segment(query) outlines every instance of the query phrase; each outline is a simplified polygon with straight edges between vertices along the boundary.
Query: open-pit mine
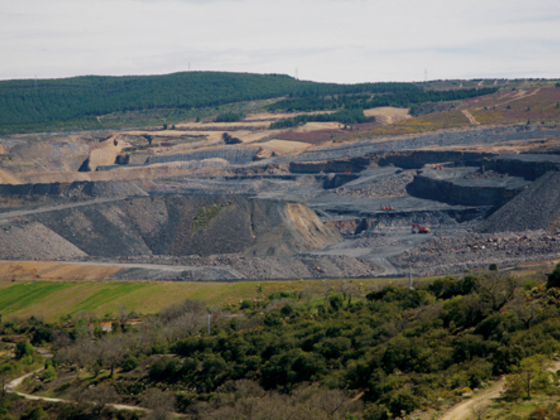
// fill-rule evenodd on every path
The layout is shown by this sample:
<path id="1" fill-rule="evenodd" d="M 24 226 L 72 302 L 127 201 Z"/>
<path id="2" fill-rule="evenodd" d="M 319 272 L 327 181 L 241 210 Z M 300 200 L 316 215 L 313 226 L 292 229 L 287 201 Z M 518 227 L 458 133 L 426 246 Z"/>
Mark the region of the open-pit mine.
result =
<path id="1" fill-rule="evenodd" d="M 232 281 L 243 279 L 353 278 L 387 276 L 452 274 L 495 265 L 501 268 L 558 260 L 560 253 L 560 124 L 476 125 L 416 134 L 385 136 L 356 135 L 336 142 L 337 136 L 349 130 L 338 123 L 309 123 L 289 130 L 269 129 L 271 123 L 283 117 L 277 113 L 250 114 L 237 123 L 218 123 L 208 120 L 179 124 L 168 130 L 160 128 L 89 131 L 66 133 L 7 135 L 0 138 L 0 259 L 20 262 L 0 274 L 4 278 L 49 278 L 48 272 L 38 272 L 33 265 L 35 261 L 53 261 L 62 264 L 81 264 L 86 272 L 93 265 L 113 267 L 104 278 L 125 280 Z M 379 119 L 383 124 L 410 123 L 405 111 L 388 109 L 393 117 Z M 316 132 L 326 139 L 319 142 L 293 140 Z"/>

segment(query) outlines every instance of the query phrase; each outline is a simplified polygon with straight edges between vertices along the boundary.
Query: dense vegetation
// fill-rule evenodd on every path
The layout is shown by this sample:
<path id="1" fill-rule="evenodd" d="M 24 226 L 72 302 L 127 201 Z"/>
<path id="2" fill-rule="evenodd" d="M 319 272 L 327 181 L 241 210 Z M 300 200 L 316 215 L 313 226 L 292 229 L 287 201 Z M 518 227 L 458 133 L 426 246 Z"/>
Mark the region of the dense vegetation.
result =
<path id="1" fill-rule="evenodd" d="M 174 401 L 175 410 L 187 413 L 193 418 L 240 419 L 308 418 L 385 420 L 399 418 L 416 410 L 436 410 L 459 399 L 504 374 L 509 374 L 503 404 L 542 392 L 559 396 L 560 390 L 545 370 L 546 362 L 560 352 L 560 265 L 549 277 L 548 284 L 534 280 L 518 281 L 494 271 L 484 275 L 439 279 L 415 290 L 387 285 L 380 290 L 364 291 L 354 282 L 343 282 L 334 290 L 275 293 L 253 301 L 242 301 L 237 308 L 211 312 L 211 334 L 206 333 L 207 309 L 200 303 L 189 301 L 163 309 L 157 317 L 146 318 L 141 327 L 134 330 L 127 321 L 137 315 L 127 313 L 123 307 L 114 321 L 112 334 L 103 332 L 96 317 L 86 313 L 62 320 L 66 325 L 50 325 L 36 319 L 7 321 L 1 326 L 5 342 L 27 336 L 33 345 L 50 343 L 56 351 L 54 362 L 47 362 L 48 373 L 25 385 L 27 390 L 52 395 L 89 395 L 90 401 L 98 401 L 102 390 L 127 403 L 145 402 L 164 392 L 164 401 Z M 26 344 L 17 345 L 25 356 L 30 350 Z M 91 384 L 95 384 L 98 394 L 91 393 Z"/>
<path id="2" fill-rule="evenodd" d="M 433 91 L 425 90 L 413 85 L 411 86 L 404 86 L 391 92 L 380 92 L 374 95 L 363 94 L 330 96 L 308 96 L 300 98 L 292 98 L 279 101 L 269 106 L 268 109 L 272 111 L 281 111 L 296 112 L 325 110 L 350 109 L 365 109 L 379 107 L 390 106 L 407 108 L 412 107 L 411 114 L 414 115 L 415 105 L 423 103 L 459 100 L 496 93 L 497 88 L 487 88 L 438 91 Z"/>
<path id="3" fill-rule="evenodd" d="M 279 97 L 288 95 L 296 97 L 314 95 L 325 95 L 391 91 L 401 86 L 414 86 L 409 84 L 389 84 L 385 83 L 346 85 L 300 81 L 285 75 L 266 75 L 235 73 L 205 72 L 187 72 L 158 76 L 134 76 L 116 77 L 88 76 L 63 79 L 35 80 L 0 81 L 0 127 L 47 122 L 60 122 L 84 119 L 90 119 L 110 113 L 152 109 L 185 109 L 200 108 L 236 102 Z"/>

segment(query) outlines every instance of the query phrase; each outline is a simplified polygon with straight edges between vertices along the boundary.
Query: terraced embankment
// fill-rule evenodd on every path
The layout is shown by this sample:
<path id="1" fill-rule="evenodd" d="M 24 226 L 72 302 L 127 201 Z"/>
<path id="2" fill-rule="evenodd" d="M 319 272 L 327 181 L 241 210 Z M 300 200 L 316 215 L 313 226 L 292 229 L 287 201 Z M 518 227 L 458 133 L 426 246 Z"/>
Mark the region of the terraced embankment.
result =
<path id="1" fill-rule="evenodd" d="M 475 206 L 489 206 L 500 207 L 506 203 L 518 194 L 531 183 L 522 178 L 512 177 L 479 179 L 467 177 L 479 168 L 466 168 L 453 168 L 440 170 L 436 169 L 426 169 L 420 172 L 408 186 L 407 189 L 410 194 L 416 197 L 446 202 L 452 204 Z"/>
<path id="2" fill-rule="evenodd" d="M 321 247 L 342 239 L 334 228 L 325 226 L 306 205 L 269 200 L 247 199 L 240 197 L 212 197 L 190 196 L 186 197 L 146 198 L 140 197 L 71 207 L 50 211 L 39 210 L 35 213 L 28 214 L 22 219 L 5 224 L 0 239 L 2 243 L 0 259 L 25 258 L 22 253 L 32 240 L 40 247 L 49 246 L 51 258 L 62 257 L 75 258 L 81 255 L 108 257 L 127 256 L 171 255 L 176 256 L 241 253 L 248 256 L 284 256 Z M 45 253 L 33 248 L 27 258 L 45 257 Z M 16 249 L 13 244 L 20 244 Z"/>

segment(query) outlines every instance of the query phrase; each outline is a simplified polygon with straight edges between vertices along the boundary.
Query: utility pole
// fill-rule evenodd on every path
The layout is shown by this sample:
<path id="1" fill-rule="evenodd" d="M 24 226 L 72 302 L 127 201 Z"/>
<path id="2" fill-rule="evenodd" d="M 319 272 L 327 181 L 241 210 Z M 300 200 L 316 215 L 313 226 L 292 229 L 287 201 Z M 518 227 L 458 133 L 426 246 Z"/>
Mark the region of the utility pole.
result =
<path id="1" fill-rule="evenodd" d="M 412 274 L 412 270 L 410 264 L 409 266 L 409 289 L 412 290 L 414 289 L 413 285 Z"/>
<path id="2" fill-rule="evenodd" d="M 210 335 L 210 330 L 211 316 L 209 313 L 207 316 L 207 334 Z"/>

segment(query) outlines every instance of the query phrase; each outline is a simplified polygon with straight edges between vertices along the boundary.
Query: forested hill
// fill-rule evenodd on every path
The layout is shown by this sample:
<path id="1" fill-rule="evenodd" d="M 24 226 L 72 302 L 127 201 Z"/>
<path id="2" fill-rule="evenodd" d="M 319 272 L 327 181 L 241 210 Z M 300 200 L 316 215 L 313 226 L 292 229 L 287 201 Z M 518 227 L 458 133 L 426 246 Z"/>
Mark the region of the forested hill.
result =
<path id="1" fill-rule="evenodd" d="M 296 97 L 314 95 L 347 94 L 367 92 L 376 93 L 392 93 L 421 90 L 417 86 L 407 83 L 385 83 L 345 85 L 301 81 L 285 75 L 264 75 L 240 73 L 206 72 L 185 72 L 158 76 L 128 76 L 120 77 L 98 76 L 87 76 L 61 79 L 0 81 L 0 127 L 6 128 L 32 124 L 80 120 L 117 112 L 164 108 L 175 108 L 188 109 L 222 105 L 235 102 L 286 96 Z"/>

